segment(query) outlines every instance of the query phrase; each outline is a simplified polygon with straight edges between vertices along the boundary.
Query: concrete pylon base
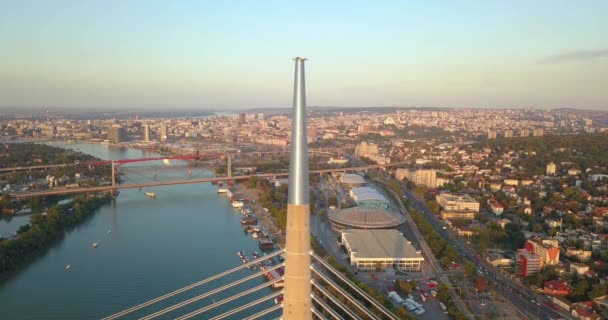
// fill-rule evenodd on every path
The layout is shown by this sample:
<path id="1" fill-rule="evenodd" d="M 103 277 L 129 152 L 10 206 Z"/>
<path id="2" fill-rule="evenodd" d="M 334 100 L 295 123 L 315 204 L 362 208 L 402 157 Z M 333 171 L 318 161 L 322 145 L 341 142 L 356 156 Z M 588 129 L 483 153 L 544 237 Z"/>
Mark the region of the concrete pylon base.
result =
<path id="1" fill-rule="evenodd" d="M 312 319 L 312 313 L 311 309 L 312 305 L 311 292 L 311 272 L 310 267 L 311 263 L 310 248 L 310 204 L 294 205 L 288 204 L 286 234 L 285 271 L 284 289 L 283 312 L 282 319 L 287 320 L 308 320 Z"/>

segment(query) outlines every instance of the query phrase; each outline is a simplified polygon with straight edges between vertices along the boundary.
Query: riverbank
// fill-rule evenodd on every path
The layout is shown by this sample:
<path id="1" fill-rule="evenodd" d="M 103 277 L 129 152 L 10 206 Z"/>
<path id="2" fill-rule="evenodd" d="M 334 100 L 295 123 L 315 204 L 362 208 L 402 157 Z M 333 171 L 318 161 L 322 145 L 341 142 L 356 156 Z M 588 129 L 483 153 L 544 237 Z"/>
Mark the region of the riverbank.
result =
<path id="1" fill-rule="evenodd" d="M 32 215 L 29 224 L 23 225 L 19 230 L 16 237 L 9 239 L 0 239 L 0 279 L 5 277 L 7 274 L 15 272 L 21 267 L 32 261 L 37 257 L 44 254 L 49 249 L 58 241 L 63 238 L 64 234 L 84 222 L 93 215 L 102 206 L 111 201 L 111 197 L 108 193 L 104 195 L 90 198 L 78 197 L 72 202 L 64 205 L 56 205 L 52 207 L 45 213 Z"/>
<path id="2" fill-rule="evenodd" d="M 264 209 L 259 200 L 259 190 L 255 189 L 256 188 L 251 189 L 247 187 L 247 182 L 237 183 L 233 186 L 238 194 L 242 194 L 245 198 L 250 200 L 249 205 L 255 212 L 259 222 L 264 228 L 273 238 L 278 246 L 282 249 L 285 247 L 285 241 L 284 230 L 279 227 L 278 224 L 277 219 Z"/>

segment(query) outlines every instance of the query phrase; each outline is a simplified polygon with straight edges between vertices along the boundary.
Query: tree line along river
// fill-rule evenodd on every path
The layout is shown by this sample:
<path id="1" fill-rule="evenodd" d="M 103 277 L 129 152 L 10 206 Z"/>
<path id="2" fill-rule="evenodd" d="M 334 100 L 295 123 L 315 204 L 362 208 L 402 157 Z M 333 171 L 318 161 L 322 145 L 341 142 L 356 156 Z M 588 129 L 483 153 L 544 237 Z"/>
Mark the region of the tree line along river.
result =
<path id="1" fill-rule="evenodd" d="M 151 299 L 239 265 L 238 250 L 259 251 L 257 244 L 240 226 L 241 215 L 234 210 L 226 199 L 218 196 L 216 186 L 209 184 L 195 184 L 156 187 L 143 190 L 132 189 L 122 190 L 115 202 L 102 206 L 92 217 L 68 233 L 48 251 L 5 279 L 0 279 L 0 319 L 98 319 Z M 53 143 L 52 145 L 80 151 L 102 159 L 120 159 L 150 157 L 156 154 L 133 149 L 122 149 L 102 144 L 79 143 L 75 144 Z M 157 306 L 125 317 L 129 320 L 143 316 L 252 273 L 249 269 L 242 271 L 164 301 Z M 159 319 L 171 319 L 263 282 L 261 277 L 220 295 L 210 297 Z M 268 289 L 198 317 L 205 319 L 268 294 Z M 28 222 L 29 217 L 21 216 L 8 221 L 0 220 L 0 230 L 4 233 Z M 187 170 L 159 170 L 156 179 L 187 179 Z M 125 177 L 135 183 L 154 180 L 153 173 L 136 172 Z M 211 171 L 197 169 L 192 172 L 194 177 L 212 176 Z M 249 315 L 270 305 L 272 301 L 249 311 Z M 144 191 L 155 192 L 156 198 L 145 197 Z M 242 318 L 245 314 L 239 314 L 232 319 Z M 93 248 L 91 244 L 96 242 L 99 247 Z M 172 162 L 167 165 L 184 163 Z"/>

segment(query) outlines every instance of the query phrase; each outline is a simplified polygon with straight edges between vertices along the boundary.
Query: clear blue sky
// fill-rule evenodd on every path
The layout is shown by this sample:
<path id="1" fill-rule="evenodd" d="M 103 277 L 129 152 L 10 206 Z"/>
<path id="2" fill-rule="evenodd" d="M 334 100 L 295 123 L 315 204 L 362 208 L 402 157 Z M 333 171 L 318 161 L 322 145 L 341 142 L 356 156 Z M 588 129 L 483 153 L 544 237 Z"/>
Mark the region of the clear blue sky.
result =
<path id="1" fill-rule="evenodd" d="M 536 107 L 608 108 L 608 1 L 299 1 L 64 1 L 16 0 L 0 2 L 0 107 L 66 107 L 88 109 L 125 107 L 135 109 L 288 107 L 291 103 L 294 55 L 307 57 L 308 105 L 355 106 Z"/>

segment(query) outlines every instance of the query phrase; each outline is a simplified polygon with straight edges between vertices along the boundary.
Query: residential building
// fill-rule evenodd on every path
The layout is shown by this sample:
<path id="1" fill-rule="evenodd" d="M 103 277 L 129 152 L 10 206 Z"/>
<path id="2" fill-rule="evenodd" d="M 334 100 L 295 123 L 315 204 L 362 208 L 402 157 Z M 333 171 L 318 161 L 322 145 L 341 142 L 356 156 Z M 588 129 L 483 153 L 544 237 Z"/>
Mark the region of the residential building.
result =
<path id="1" fill-rule="evenodd" d="M 559 262 L 560 249 L 559 244 L 557 240 L 549 239 L 545 239 L 535 238 L 527 240 L 525 247 L 526 250 L 539 256 L 540 256 L 543 261 L 543 264 L 552 265 L 557 265 Z"/>
<path id="2" fill-rule="evenodd" d="M 566 295 L 570 294 L 571 290 L 570 286 L 563 280 L 556 280 L 545 281 L 543 291 L 545 294 L 552 295 Z"/>
<path id="3" fill-rule="evenodd" d="M 441 211 L 440 215 L 443 220 L 453 220 L 458 219 L 471 220 L 475 219 L 476 212 L 470 211 L 455 211 L 441 210 Z"/>
<path id="4" fill-rule="evenodd" d="M 587 265 L 580 263 L 571 263 L 570 266 L 570 271 L 571 273 L 575 273 L 578 275 L 582 275 L 589 271 L 590 267 Z"/>
<path id="5" fill-rule="evenodd" d="M 478 201 L 477 201 L 467 194 L 457 194 L 445 193 L 443 192 L 436 196 L 436 200 L 443 210 L 450 211 L 471 211 L 475 213 L 479 213 L 479 209 L 480 205 Z"/>
<path id="6" fill-rule="evenodd" d="M 365 141 L 363 141 L 357 145 L 355 150 L 355 154 L 356 156 L 361 157 L 361 156 L 366 157 L 370 155 L 378 155 L 379 149 L 378 145 L 374 143 L 369 143 Z"/>
<path id="7" fill-rule="evenodd" d="M 537 273 L 541 271 L 542 265 L 542 258 L 539 256 L 524 249 L 517 249 L 516 266 L 516 274 L 526 277 Z"/>
<path id="8" fill-rule="evenodd" d="M 549 162 L 551 163 L 547 164 L 546 171 L 546 175 L 555 175 L 556 171 L 556 166 L 554 162 Z"/>
<path id="9" fill-rule="evenodd" d="M 544 130 L 541 128 L 535 128 L 533 132 L 533 136 L 537 137 L 539 136 L 543 136 L 544 134 Z"/>
<path id="10" fill-rule="evenodd" d="M 496 131 L 492 130 L 488 130 L 487 135 L 488 140 L 495 139 L 496 139 L 497 135 Z"/>

